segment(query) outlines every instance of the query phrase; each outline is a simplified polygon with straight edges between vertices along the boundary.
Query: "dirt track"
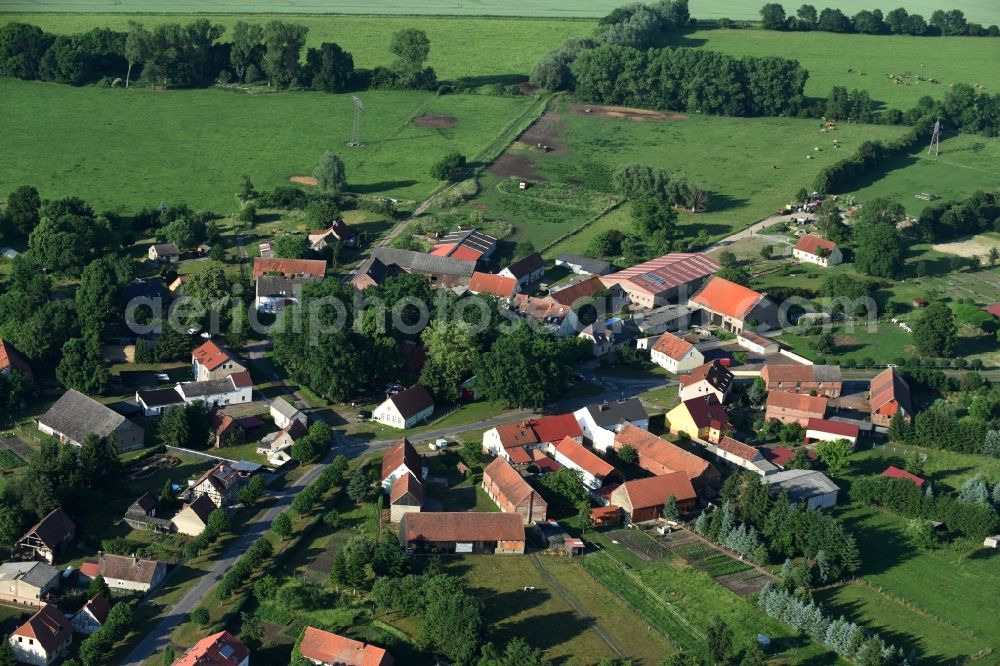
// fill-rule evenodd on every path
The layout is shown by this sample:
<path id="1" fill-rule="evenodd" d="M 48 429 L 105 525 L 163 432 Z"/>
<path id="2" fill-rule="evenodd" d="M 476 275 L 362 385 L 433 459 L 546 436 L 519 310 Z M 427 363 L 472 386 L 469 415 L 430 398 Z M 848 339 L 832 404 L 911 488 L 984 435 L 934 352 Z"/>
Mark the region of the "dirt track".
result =
<path id="1" fill-rule="evenodd" d="M 667 113 L 645 109 L 628 107 L 593 105 L 572 105 L 569 109 L 573 114 L 638 121 L 663 121 L 672 120 L 677 121 L 688 120 L 686 115 L 675 113 Z"/>
<path id="2" fill-rule="evenodd" d="M 457 120 L 454 116 L 438 115 L 423 115 L 412 118 L 412 121 L 415 126 L 427 128 L 449 128 L 453 127 L 457 124 Z"/>

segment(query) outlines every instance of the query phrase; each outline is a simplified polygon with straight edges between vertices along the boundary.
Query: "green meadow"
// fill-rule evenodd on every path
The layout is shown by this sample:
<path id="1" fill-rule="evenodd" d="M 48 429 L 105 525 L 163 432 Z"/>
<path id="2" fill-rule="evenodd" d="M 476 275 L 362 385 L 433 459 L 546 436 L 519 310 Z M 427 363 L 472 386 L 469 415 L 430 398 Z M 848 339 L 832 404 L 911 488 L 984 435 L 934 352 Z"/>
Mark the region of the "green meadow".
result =
<path id="1" fill-rule="evenodd" d="M 346 162 L 350 191 L 420 199 L 440 184 L 428 175 L 431 165 L 452 150 L 474 157 L 488 148 L 537 102 L 528 97 L 444 96 L 420 92 L 362 92 L 366 107 L 360 127 L 364 148 L 350 149 L 344 144 L 351 136 L 353 109 L 348 95 L 300 92 L 253 95 L 221 89 L 156 92 L 146 89 L 76 88 L 48 83 L 0 80 L 0 99 L 4 99 L 4 113 L 0 115 L 0 136 L 4 136 L 4 150 L 0 152 L 0 192 L 7 192 L 24 183 L 35 184 L 45 198 L 79 194 L 100 209 L 132 210 L 166 201 L 186 201 L 192 206 L 227 214 L 236 208 L 235 192 L 242 174 L 248 174 L 260 190 L 288 184 L 291 176 L 310 174 L 325 149 L 339 153 Z M 428 113 L 455 117 L 454 128 L 415 127 L 411 119 Z"/>

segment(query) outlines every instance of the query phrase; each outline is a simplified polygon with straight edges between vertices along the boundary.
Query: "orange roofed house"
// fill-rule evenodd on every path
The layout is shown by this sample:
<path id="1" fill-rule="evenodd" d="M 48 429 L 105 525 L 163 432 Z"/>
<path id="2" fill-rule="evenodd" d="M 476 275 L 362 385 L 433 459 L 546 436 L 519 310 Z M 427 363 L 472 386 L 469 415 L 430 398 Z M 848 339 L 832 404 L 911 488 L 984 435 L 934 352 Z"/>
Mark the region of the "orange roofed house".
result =
<path id="1" fill-rule="evenodd" d="M 393 657 L 383 648 L 361 642 L 307 625 L 298 649 L 304 658 L 319 666 L 394 666 Z"/>
<path id="2" fill-rule="evenodd" d="M 253 277 L 255 281 L 259 278 L 266 275 L 277 275 L 287 278 L 310 276 L 322 279 L 325 275 L 327 262 L 323 260 L 293 259 L 269 258 L 255 257 L 253 268 Z"/>
<path id="3" fill-rule="evenodd" d="M 629 481 L 617 487 L 611 495 L 611 503 L 621 507 L 627 521 L 631 523 L 638 523 L 653 520 L 660 517 L 664 505 L 670 496 L 675 496 L 680 511 L 687 511 L 694 508 L 697 498 L 695 490 L 688 476 L 683 472 L 679 471 L 657 476 Z"/>
<path id="4" fill-rule="evenodd" d="M 223 631 L 203 638 L 174 662 L 172 666 L 249 666 L 250 650 L 234 636 L 227 631 Z"/>
<path id="5" fill-rule="evenodd" d="M 551 446 L 554 459 L 563 466 L 579 471 L 582 477 L 583 484 L 590 490 L 600 489 L 612 475 L 619 476 L 612 465 L 571 437 L 566 437 Z"/>
<path id="6" fill-rule="evenodd" d="M 541 497 L 509 462 L 502 457 L 497 457 L 484 469 L 482 486 L 484 490 L 502 512 L 519 515 L 525 525 L 546 520 L 547 504 Z"/>
<path id="7" fill-rule="evenodd" d="M 399 532 L 400 543 L 405 548 L 428 552 L 494 554 L 523 554 L 525 550 L 525 531 L 522 516 L 512 513 L 450 512 L 428 512 L 424 513 L 407 513 L 401 520 Z"/>
<path id="8" fill-rule="evenodd" d="M 697 295 L 690 299 L 689 305 L 700 308 L 703 312 L 703 322 L 720 327 L 727 331 L 740 334 L 745 328 L 762 329 L 777 327 L 777 305 L 764 294 L 719 277 L 713 277 Z"/>
<path id="9" fill-rule="evenodd" d="M 823 267 L 828 267 L 842 263 L 843 255 L 837 244 L 832 241 L 813 235 L 807 234 L 800 237 L 792 252 L 794 258 L 801 262 L 811 263 Z"/>
<path id="10" fill-rule="evenodd" d="M 16 660 L 20 663 L 31 664 L 35 666 L 46 666 L 55 662 L 67 654 L 72 643 L 73 627 L 62 612 L 56 606 L 47 604 L 34 613 L 28 620 L 14 631 L 9 639 Z"/>
<path id="11" fill-rule="evenodd" d="M 637 427 L 627 424 L 615 436 L 615 450 L 626 444 L 632 447 L 638 452 L 639 466 L 655 475 L 660 476 L 676 472 L 683 472 L 699 492 L 718 487 L 721 477 L 719 472 L 706 460 L 650 433 Z"/>
<path id="12" fill-rule="evenodd" d="M 776 419 L 784 424 L 798 422 L 804 429 L 808 426 L 810 419 L 824 419 L 827 407 L 827 398 L 799 393 L 793 393 L 782 391 L 769 391 L 768 396 L 765 416 L 767 420 Z"/>
<path id="13" fill-rule="evenodd" d="M 0 339 L 0 375 L 8 375 L 13 371 L 19 372 L 23 376 L 28 379 L 33 379 L 33 372 L 26 357 L 20 352 L 8 341 Z"/>
<path id="14" fill-rule="evenodd" d="M 810 365 L 776 364 L 768 363 L 761 369 L 761 377 L 765 383 L 768 391 L 783 391 L 787 392 L 813 394 L 833 398 L 839 398 L 842 392 L 842 376 L 840 367 L 833 365 Z"/>
<path id="15" fill-rule="evenodd" d="M 544 447 L 546 444 L 558 442 L 566 437 L 570 437 L 579 442 L 583 439 L 583 432 L 574 414 L 568 413 L 526 420 L 497 426 L 485 432 L 483 438 L 483 451 L 489 455 L 502 456 L 515 465 L 527 464 L 531 462 L 530 450 Z"/>
<path id="16" fill-rule="evenodd" d="M 693 344 L 676 335 L 665 331 L 652 347 L 650 351 L 650 358 L 652 362 L 672 373 L 678 374 L 690 371 L 704 364 L 704 356 Z"/>
<path id="17" fill-rule="evenodd" d="M 213 341 L 209 340 L 195 349 L 192 353 L 192 369 L 196 381 L 205 381 L 225 378 L 233 374 L 247 371 L 247 366 L 239 361 L 230 351 Z"/>
<path id="18" fill-rule="evenodd" d="M 871 379 L 869 400 L 871 411 L 871 420 L 874 426 L 888 427 L 894 415 L 899 412 L 905 421 L 910 421 L 912 417 L 912 410 L 909 385 L 893 368 L 887 368 Z"/>
<path id="19" fill-rule="evenodd" d="M 469 283 L 468 288 L 469 292 L 476 294 L 485 294 L 504 299 L 512 299 L 518 291 L 519 287 L 516 279 L 493 274 L 478 272 L 474 272 Z"/>

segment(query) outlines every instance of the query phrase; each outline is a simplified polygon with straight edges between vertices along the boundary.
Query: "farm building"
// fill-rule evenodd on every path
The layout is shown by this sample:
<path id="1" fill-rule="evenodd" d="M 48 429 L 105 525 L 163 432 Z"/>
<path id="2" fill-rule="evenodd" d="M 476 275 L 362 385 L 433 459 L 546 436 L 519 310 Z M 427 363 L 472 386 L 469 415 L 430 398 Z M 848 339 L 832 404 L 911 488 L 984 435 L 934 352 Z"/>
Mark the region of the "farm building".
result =
<path id="1" fill-rule="evenodd" d="M 147 253 L 147 257 L 149 261 L 159 263 L 175 263 L 179 261 L 179 250 L 176 244 L 169 243 L 163 244 L 154 244 L 150 246 Z"/>
<path id="2" fill-rule="evenodd" d="M 544 261 L 542 257 L 538 252 L 535 252 L 511 264 L 499 272 L 499 275 L 516 279 L 521 291 L 541 280 L 544 274 Z"/>
<path id="3" fill-rule="evenodd" d="M 370 286 L 381 284 L 389 277 L 403 273 L 421 275 L 427 278 L 433 288 L 450 288 L 468 285 L 476 267 L 476 262 L 445 256 L 437 256 L 420 252 L 383 247 L 373 249 L 369 258 L 358 268 L 352 281 L 355 287 L 362 290 Z"/>
<path id="4" fill-rule="evenodd" d="M 662 475 L 629 481 L 617 487 L 611 494 L 611 502 L 615 505 L 620 506 L 626 521 L 630 523 L 639 523 L 654 520 L 660 517 L 666 500 L 672 495 L 676 498 L 680 511 L 689 511 L 695 506 L 697 495 L 691 481 L 685 473 L 679 471 Z"/>
<path id="5" fill-rule="evenodd" d="M 591 276 L 576 281 L 564 286 L 550 290 L 547 298 L 559 304 L 572 307 L 582 299 L 586 299 L 605 289 L 599 276 Z"/>
<path id="6" fill-rule="evenodd" d="M 9 562 L 0 564 L 0 601 L 17 605 L 40 607 L 45 604 L 45 600 L 51 592 L 59 587 L 61 572 L 48 564 L 38 561 L 29 562 Z"/>
<path id="7" fill-rule="evenodd" d="M 721 266 L 704 254 L 698 253 L 671 253 L 600 278 L 608 289 L 616 287 L 626 295 L 633 306 L 645 308 L 652 308 L 674 303 L 682 303 L 703 284 L 707 278 L 720 270 Z"/>
<path id="8" fill-rule="evenodd" d="M 198 536 L 203 532 L 213 511 L 218 508 L 208 494 L 202 494 L 186 505 L 170 520 L 177 533 L 193 536 Z"/>
<path id="9" fill-rule="evenodd" d="M 807 234 L 800 237 L 792 251 L 793 257 L 801 263 L 810 263 L 823 267 L 828 267 L 842 263 L 843 255 L 836 243 L 811 234 Z"/>
<path id="10" fill-rule="evenodd" d="M 889 465 L 881 474 L 881 476 L 885 477 L 909 480 L 917 487 L 921 487 L 925 484 L 925 479 L 902 469 Z"/>
<path id="11" fill-rule="evenodd" d="M 627 424 L 615 437 L 615 450 L 626 444 L 637 450 L 639 466 L 652 474 L 660 476 L 679 471 L 685 474 L 699 492 L 717 487 L 721 479 L 720 473 L 708 461 L 642 429 Z"/>
<path id="12" fill-rule="evenodd" d="M 773 446 L 775 447 L 763 448 L 761 450 L 766 459 L 777 467 L 784 469 L 794 456 L 796 452 L 790 448 L 782 446 Z M 811 448 L 804 448 L 806 454 L 810 462 L 815 462 L 818 458 L 817 454 Z"/>
<path id="13" fill-rule="evenodd" d="M 126 524 L 135 529 L 169 533 L 173 531 L 172 521 L 156 516 L 159 509 L 159 501 L 153 494 L 146 492 L 133 502 L 126 511 L 124 517 Z"/>
<path id="14" fill-rule="evenodd" d="M 825 419 L 810 418 L 806 426 L 806 438 L 807 442 L 846 440 L 850 442 L 852 446 L 856 446 L 860 432 L 859 426 L 853 424 Z"/>
<path id="15" fill-rule="evenodd" d="M 913 413 L 911 404 L 910 389 L 905 380 L 891 367 L 882 371 L 871 380 L 869 402 L 871 410 L 871 421 L 875 426 L 888 427 L 894 415 L 899 412 L 906 422 L 910 422 Z"/>
<path id="16" fill-rule="evenodd" d="M 399 537 L 402 546 L 413 550 L 452 553 L 499 554 L 524 554 L 526 540 L 523 520 L 521 515 L 510 513 L 446 512 L 410 513 L 403 516 L 400 524 Z"/>
<path id="17" fill-rule="evenodd" d="M 700 292 L 690 299 L 689 305 L 700 307 L 703 313 L 703 323 L 714 325 L 733 333 L 739 333 L 748 328 L 760 330 L 777 327 L 777 305 L 764 294 L 719 277 L 713 277 Z"/>
<path id="18" fill-rule="evenodd" d="M 762 482 L 767 485 L 772 492 L 779 493 L 783 492 L 787 493 L 790 501 L 794 503 L 804 503 L 809 508 L 828 508 L 836 505 L 839 488 L 825 475 L 820 472 L 812 470 L 786 470 L 762 477 Z"/>
<path id="19" fill-rule="evenodd" d="M 288 278 L 310 276 L 321 279 L 325 276 L 327 264 L 325 260 L 269 258 L 255 257 L 253 267 L 253 277 L 254 281 L 265 275 L 277 275 Z"/>
<path id="20" fill-rule="evenodd" d="M 621 430 L 625 424 L 630 424 L 647 431 L 649 425 L 649 417 L 639 397 L 630 399 L 589 405 L 578 410 L 573 414 L 584 436 L 596 450 L 603 452 L 614 447 L 615 434 Z"/>
<path id="21" fill-rule="evenodd" d="M 429 254 L 439 257 L 444 257 L 476 263 L 488 261 L 497 247 L 497 238 L 473 229 L 474 230 L 460 230 L 449 233 L 437 241 L 435 245 Z"/>
<path id="22" fill-rule="evenodd" d="M 691 324 L 693 317 L 699 310 L 684 304 L 672 304 L 652 309 L 633 313 L 633 320 L 639 330 L 639 335 L 644 337 L 660 335 L 665 332 L 676 332 L 686 330 Z"/>
<path id="23" fill-rule="evenodd" d="M 309 284 L 320 282 L 322 278 L 312 275 L 288 277 L 277 275 L 263 275 L 255 280 L 255 295 L 254 308 L 260 312 L 270 314 L 278 314 L 287 307 L 299 304 L 301 300 L 301 294 L 304 287 Z"/>
<path id="24" fill-rule="evenodd" d="M 332 220 L 330 228 L 318 230 L 311 232 L 307 235 L 307 240 L 312 250 L 319 253 L 327 247 L 336 243 L 340 243 L 346 246 L 351 247 L 355 245 L 357 241 L 357 231 L 345 223 L 343 219 Z"/>
<path id="25" fill-rule="evenodd" d="M 484 469 L 482 486 L 486 493 L 502 512 L 519 515 L 525 525 L 546 519 L 547 503 L 541 497 L 507 460 L 502 457 L 497 457 Z"/>
<path id="26" fill-rule="evenodd" d="M 718 402 L 724 404 L 727 400 L 735 379 L 733 373 L 726 367 L 720 364 L 716 359 L 695 368 L 689 374 L 681 376 L 679 381 L 680 385 L 679 391 L 681 400 L 685 401 L 699 397 L 713 395 Z"/>
<path id="27" fill-rule="evenodd" d="M 318 666 L 394 666 L 393 658 L 386 649 L 364 643 L 336 634 L 307 625 L 298 648 L 303 657 Z"/>
<path id="28" fill-rule="evenodd" d="M 602 527 L 615 526 L 620 524 L 622 520 L 622 509 L 619 505 L 606 505 L 608 506 L 595 507 L 591 509 L 591 519 L 595 527 Z"/>
<path id="29" fill-rule="evenodd" d="M 761 369 L 761 378 L 765 381 L 767 391 L 781 391 L 795 393 L 813 394 L 830 398 L 839 398 L 843 387 L 841 368 L 835 365 L 808 365 L 778 364 L 768 363 Z"/>
<path id="30" fill-rule="evenodd" d="M 429 392 L 421 384 L 416 384 L 391 396 L 390 396 L 373 411 L 372 420 L 394 428 L 407 429 L 428 418 L 433 414 L 435 404 Z"/>
<path id="31" fill-rule="evenodd" d="M 408 471 L 399 477 L 392 483 L 389 496 L 390 514 L 391 522 L 398 523 L 404 514 L 411 512 L 418 512 L 422 509 L 424 493 L 423 484 L 413 473 Z"/>
<path id="32" fill-rule="evenodd" d="M 14 543 L 11 553 L 12 559 L 29 560 L 37 560 L 52 564 L 68 552 L 71 547 L 76 534 L 76 526 L 61 507 L 51 511 L 32 527 L 19 539 Z"/>
<path id="33" fill-rule="evenodd" d="M 408 473 L 412 474 L 418 479 L 424 478 L 425 474 L 423 469 L 422 458 L 413 445 L 405 437 L 398 440 L 383 456 L 381 467 L 381 485 L 384 491 L 389 492 L 395 480 Z"/>
<path id="34" fill-rule="evenodd" d="M 102 438 L 115 434 L 118 451 L 125 452 L 142 448 L 144 440 L 144 431 L 140 426 L 93 399 L 71 388 L 58 399 L 46 413 L 37 419 L 38 429 L 42 432 L 57 438 L 60 442 L 80 446 L 89 433 Z"/>
<path id="35" fill-rule="evenodd" d="M 539 298 L 520 293 L 515 295 L 510 309 L 522 319 L 530 319 L 540 324 L 545 331 L 561 336 L 577 334 L 578 319 L 575 312 L 568 306 L 557 303 L 547 298 Z"/>
<path id="36" fill-rule="evenodd" d="M 580 255 L 572 254 L 562 254 L 557 257 L 555 261 L 555 266 L 562 266 L 567 268 L 576 274 L 583 275 L 606 275 L 611 272 L 611 266 L 610 262 L 594 259 Z"/>
<path id="37" fill-rule="evenodd" d="M 745 330 L 737 334 L 736 340 L 739 346 L 751 352 L 762 355 L 778 353 L 780 349 L 780 345 L 777 341 L 749 330 Z"/>
<path id="38" fill-rule="evenodd" d="M 33 372 L 26 357 L 19 351 L 10 342 L 0 338 L 0 375 L 5 376 L 9 376 L 12 371 L 18 372 L 24 377 L 28 379 L 33 379 Z"/>
<path id="39" fill-rule="evenodd" d="M 650 360 L 661 367 L 674 374 L 681 374 L 692 370 L 704 364 L 704 356 L 693 344 L 680 337 L 665 331 L 651 348 L 650 353 Z"/>
<path id="40" fill-rule="evenodd" d="M 102 576 L 111 590 L 127 590 L 143 592 L 148 592 L 158 586 L 163 580 L 166 574 L 167 565 L 163 562 L 131 556 L 124 556 L 98 552 L 98 558 L 96 570 L 97 575 Z"/>
<path id="41" fill-rule="evenodd" d="M 745 469 L 761 476 L 779 471 L 777 467 L 766 459 L 762 451 L 728 436 L 723 436 L 717 444 L 706 442 L 704 448 L 716 458 L 734 467 Z"/>
<path id="42" fill-rule="evenodd" d="M 803 428 L 807 427 L 810 419 L 823 419 L 825 415 L 828 401 L 825 397 L 775 390 L 768 393 L 765 416 L 767 420 L 776 419 L 784 423 L 798 422 Z"/>

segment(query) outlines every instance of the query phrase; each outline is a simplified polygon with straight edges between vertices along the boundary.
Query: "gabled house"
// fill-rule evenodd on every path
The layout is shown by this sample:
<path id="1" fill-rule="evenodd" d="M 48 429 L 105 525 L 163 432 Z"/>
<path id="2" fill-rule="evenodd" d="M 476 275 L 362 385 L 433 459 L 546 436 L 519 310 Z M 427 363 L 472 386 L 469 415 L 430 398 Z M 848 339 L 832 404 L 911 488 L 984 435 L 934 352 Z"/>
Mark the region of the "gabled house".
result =
<path id="1" fill-rule="evenodd" d="M 774 354 L 780 352 L 780 345 L 778 341 L 756 333 L 747 329 L 736 335 L 737 344 L 748 351 L 761 355 Z"/>
<path id="2" fill-rule="evenodd" d="M 407 473 L 411 474 L 418 480 L 424 478 L 422 458 L 413 445 L 404 437 L 397 441 L 383 456 L 381 470 L 381 485 L 383 490 L 388 492 L 396 480 Z"/>
<path id="3" fill-rule="evenodd" d="M 67 554 L 73 543 L 75 536 L 75 524 L 61 507 L 51 511 L 14 543 L 11 554 L 13 559 L 42 561 L 51 565 Z"/>
<path id="4" fill-rule="evenodd" d="M 71 617 L 71 623 L 74 631 L 87 635 L 91 635 L 103 627 L 111 610 L 111 606 L 103 594 L 99 594 L 88 600 L 80 610 Z"/>
<path id="5" fill-rule="evenodd" d="M 149 247 L 147 255 L 149 261 L 159 263 L 178 263 L 180 254 L 177 245 L 173 243 L 165 243 L 161 244 L 154 244 Z"/>
<path id="6" fill-rule="evenodd" d="M 811 394 L 832 398 L 839 398 L 842 392 L 842 375 L 840 367 L 835 365 L 808 365 L 778 364 L 768 363 L 761 369 L 761 378 L 765 382 L 767 391 L 780 391 Z"/>
<path id="7" fill-rule="evenodd" d="M 380 285 L 390 277 L 404 273 L 421 275 L 427 278 L 433 288 L 451 288 L 468 285 L 477 264 L 473 261 L 458 259 L 446 256 L 437 256 L 421 252 L 385 247 L 376 247 L 370 254 L 369 258 L 359 266 L 351 281 L 355 288 L 363 290 L 371 286 Z"/>
<path id="8" fill-rule="evenodd" d="M 13 372 L 17 372 L 27 379 L 33 379 L 33 372 L 26 357 L 19 351 L 10 342 L 0 338 L 0 375 L 8 376 Z"/>
<path id="9" fill-rule="evenodd" d="M 609 463 L 570 437 L 567 437 L 551 446 L 554 459 L 563 466 L 576 470 L 581 474 L 583 484 L 590 490 L 596 490 L 604 486 L 607 480 L 613 475 L 617 475 L 615 468 Z"/>
<path id="10" fill-rule="evenodd" d="M 517 281 L 521 291 L 541 280 L 544 274 L 544 260 L 538 252 L 534 252 L 512 264 L 497 273 L 502 276 L 513 278 Z"/>
<path id="11" fill-rule="evenodd" d="M 280 430 L 266 435 L 261 440 L 256 450 L 258 454 L 265 456 L 273 464 L 284 464 L 286 455 L 290 460 L 290 450 L 296 441 L 307 435 L 308 430 L 305 424 L 299 420 L 293 420 Z"/>
<path id="12" fill-rule="evenodd" d="M 236 372 L 221 379 L 215 379 L 177 384 L 175 389 L 180 396 L 184 403 L 203 402 L 208 407 L 252 403 L 253 385 L 249 372 Z"/>
<path id="13" fill-rule="evenodd" d="M 321 279 L 325 277 L 327 262 L 324 260 L 267 258 L 255 257 L 253 267 L 253 278 L 255 282 L 259 278 L 266 275 L 275 275 L 288 278 L 306 276 L 312 276 Z"/>
<path id="14" fill-rule="evenodd" d="M 693 509 L 697 499 L 697 494 L 688 476 L 682 472 L 674 472 L 663 475 L 628 481 L 617 487 L 611 494 L 611 503 L 621 508 L 628 523 L 639 523 L 654 520 L 660 517 L 664 506 L 670 496 L 675 497 L 679 510 L 686 511 Z"/>
<path id="15" fill-rule="evenodd" d="M 807 233 L 799 238 L 792 251 L 793 257 L 801 263 L 811 263 L 823 267 L 828 267 L 842 263 L 843 259 L 842 252 L 835 242 Z"/>
<path id="16" fill-rule="evenodd" d="M 202 495 L 206 495 L 217 508 L 224 508 L 235 503 L 236 495 L 242 484 L 242 478 L 236 469 L 227 462 L 221 461 L 201 475 L 191 486 L 190 494 L 193 500 Z"/>
<path id="17" fill-rule="evenodd" d="M 62 612 L 55 605 L 46 604 L 13 632 L 9 639 L 15 658 L 18 662 L 35 666 L 47 666 L 59 660 L 68 654 L 72 643 L 73 627 Z"/>
<path id="18" fill-rule="evenodd" d="M 351 248 L 356 244 L 357 234 L 355 230 L 345 223 L 343 219 L 339 218 L 331 222 L 331 226 L 327 229 L 323 229 L 310 232 L 307 237 L 311 249 L 316 252 L 320 252 L 329 246 L 336 243 L 340 243 Z"/>
<path id="19" fill-rule="evenodd" d="M 690 299 L 689 304 L 701 308 L 703 312 L 703 319 L 706 323 L 717 326 L 727 331 L 738 334 L 747 328 L 756 329 L 773 328 L 777 326 L 777 305 L 764 294 L 716 276 L 711 279 L 697 295 Z"/>
<path id="20" fill-rule="evenodd" d="M 322 278 L 312 275 L 285 277 L 278 275 L 263 275 L 255 280 L 255 293 L 254 308 L 259 312 L 270 314 L 279 314 L 287 307 L 301 303 L 303 288 L 307 285 L 321 282 Z"/>
<path id="21" fill-rule="evenodd" d="M 704 356 L 693 344 L 676 335 L 665 331 L 650 349 L 650 360 L 661 367 L 674 374 L 681 374 L 692 370 L 704 364 Z"/>
<path id="22" fill-rule="evenodd" d="M 307 625 L 299 645 L 299 650 L 303 657 L 318 666 L 394 666 L 393 658 L 386 649 L 364 643 Z"/>
<path id="23" fill-rule="evenodd" d="M 210 424 L 211 429 L 210 432 L 214 447 L 219 448 L 230 446 L 236 446 L 244 443 L 245 431 L 243 427 L 236 419 L 229 415 L 218 411 L 213 411 Z"/>
<path id="24" fill-rule="evenodd" d="M 702 397 L 694 398 L 682 402 L 668 412 L 665 416 L 665 420 L 671 434 L 685 433 L 692 438 L 719 441 L 718 437 L 712 437 L 709 431 L 716 431 L 720 433 L 728 429 L 728 416 L 724 407 L 715 398 L 713 394 Z"/>
<path id="25" fill-rule="evenodd" d="M 508 461 L 502 457 L 497 457 L 484 469 L 482 487 L 486 493 L 502 512 L 516 514 L 521 517 L 525 525 L 546 519 L 547 503 Z"/>
<path id="26" fill-rule="evenodd" d="M 293 421 L 299 421 L 306 425 L 307 423 L 307 416 L 302 412 L 292 405 L 284 397 L 276 397 L 270 403 L 269 408 L 269 412 L 275 424 L 279 428 L 285 428 Z"/>
<path id="27" fill-rule="evenodd" d="M 723 268 L 703 253 L 671 253 L 602 277 L 602 281 L 607 288 L 616 287 L 622 290 L 633 306 L 649 309 L 673 303 L 686 303 L 688 299 L 704 282 L 709 277 Z"/>
<path id="28" fill-rule="evenodd" d="M 871 379 L 869 401 L 871 412 L 871 420 L 874 426 L 888 427 L 894 415 L 899 412 L 907 423 L 911 420 L 913 414 L 909 387 L 905 380 L 890 366 Z"/>
<path id="29" fill-rule="evenodd" d="M 111 590 L 125 590 L 147 592 L 157 587 L 162 581 L 166 574 L 166 564 L 155 560 L 143 559 L 136 556 L 123 556 L 99 552 L 97 564 L 97 575 L 102 576 Z"/>
<path id="30" fill-rule="evenodd" d="M 250 651 L 245 645 L 229 632 L 225 630 L 206 637 L 200 640 L 179 658 L 173 662 L 172 666 L 249 666 L 250 660 Z"/>
<path id="31" fill-rule="evenodd" d="M 852 446 L 856 446 L 860 433 L 860 429 L 856 424 L 826 419 L 811 418 L 807 421 L 805 438 L 808 443 L 824 441 L 848 440 Z"/>
<path id="32" fill-rule="evenodd" d="M 613 402 L 605 402 L 586 406 L 573 413 L 584 437 L 588 440 L 596 450 L 603 452 L 614 447 L 615 436 L 627 423 L 647 431 L 649 424 L 649 417 L 640 399 L 635 397 L 627 400 L 620 400 Z"/>
<path id="33" fill-rule="evenodd" d="M 124 518 L 125 522 L 134 529 L 169 533 L 174 530 L 171 521 L 157 515 L 159 508 L 159 500 L 149 492 L 142 495 L 127 508 Z"/>
<path id="34" fill-rule="evenodd" d="M 422 384 L 416 384 L 391 396 L 390 396 L 373 411 L 372 420 L 394 428 L 407 429 L 429 418 L 433 413 L 435 406 L 434 399 Z"/>
<path id="35" fill-rule="evenodd" d="M 511 306 L 511 311 L 518 315 L 521 319 L 530 319 L 540 324 L 543 330 L 559 336 L 576 334 L 579 321 L 575 312 L 571 307 L 557 303 L 547 298 L 540 298 L 521 293 L 514 295 Z"/>
<path id="36" fill-rule="evenodd" d="M 559 304 L 574 307 L 583 299 L 589 299 L 599 292 L 606 291 L 606 290 L 599 276 L 590 276 L 557 288 L 551 289 L 548 295 L 549 299 Z"/>
<path id="37" fill-rule="evenodd" d="M 474 294 L 485 294 L 507 300 L 511 300 L 518 291 L 519 287 L 518 283 L 514 278 L 486 273 L 474 272 L 470 280 L 468 287 L 468 291 Z"/>
<path id="38" fill-rule="evenodd" d="M 684 401 L 699 397 L 714 395 L 717 401 L 724 404 L 727 400 L 735 379 L 733 373 L 726 367 L 720 364 L 716 359 L 693 369 L 689 374 L 680 377 L 680 399 Z"/>
<path id="39" fill-rule="evenodd" d="M 79 447 L 90 433 L 102 438 L 114 435 L 119 452 L 126 452 L 142 448 L 144 440 L 144 431 L 140 426 L 93 399 L 71 388 L 60 397 L 46 413 L 37 419 L 39 431 L 58 439 L 62 443 L 68 443 Z"/>
<path id="40" fill-rule="evenodd" d="M 554 443 L 568 436 L 581 442 L 583 434 L 574 414 L 562 414 L 545 416 L 497 426 L 485 432 L 483 438 L 483 449 L 486 454 L 503 457 L 515 465 L 526 465 L 532 462 L 530 453 L 533 449 L 542 448 L 545 444 Z"/>
<path id="41" fill-rule="evenodd" d="M 424 494 L 423 485 L 419 479 L 412 473 L 407 471 L 392 482 L 389 494 L 390 516 L 391 522 L 398 523 L 406 513 L 421 511 L 423 503 Z"/>
<path id="42" fill-rule="evenodd" d="M 184 506 L 171 520 L 174 529 L 179 533 L 191 536 L 199 536 L 204 530 L 211 514 L 218 507 L 206 493 L 198 496 L 192 501 Z"/>
<path id="43" fill-rule="evenodd" d="M 728 436 L 724 436 L 716 443 L 705 443 L 705 449 L 716 458 L 734 467 L 745 469 L 761 476 L 777 472 L 779 468 L 767 459 L 762 451 L 733 438 Z"/>
<path id="44" fill-rule="evenodd" d="M 51 592 L 59 587 L 61 572 L 48 564 L 38 561 L 10 562 L 0 564 L 0 601 L 21 605 L 39 607 L 44 605 Z"/>
<path id="45" fill-rule="evenodd" d="M 247 366 L 226 348 L 213 341 L 209 340 L 192 351 L 192 369 L 195 381 L 204 381 L 216 379 L 223 379 L 233 374 L 247 371 Z"/>
<path id="46" fill-rule="evenodd" d="M 823 419 L 827 409 L 828 401 L 826 397 L 775 390 L 768 393 L 765 415 L 766 420 L 776 419 L 783 423 L 790 423 L 797 422 L 804 428 L 808 426 L 810 419 Z"/>
<path id="47" fill-rule="evenodd" d="M 627 424 L 615 437 L 615 450 L 626 444 L 637 450 L 639 466 L 652 474 L 660 476 L 676 472 L 684 472 L 697 491 L 702 492 L 713 490 L 718 486 L 721 480 L 721 474 L 708 461 L 642 429 Z"/>
<path id="48" fill-rule="evenodd" d="M 169 408 L 173 406 L 184 404 L 184 400 L 175 388 L 163 388 L 161 389 L 138 389 L 135 394 L 135 401 L 143 409 L 143 415 L 148 417 L 159 416 Z"/>

